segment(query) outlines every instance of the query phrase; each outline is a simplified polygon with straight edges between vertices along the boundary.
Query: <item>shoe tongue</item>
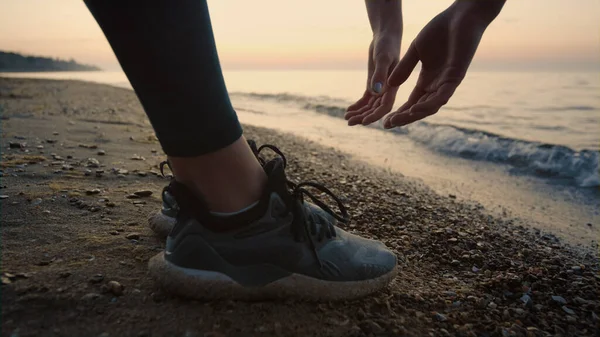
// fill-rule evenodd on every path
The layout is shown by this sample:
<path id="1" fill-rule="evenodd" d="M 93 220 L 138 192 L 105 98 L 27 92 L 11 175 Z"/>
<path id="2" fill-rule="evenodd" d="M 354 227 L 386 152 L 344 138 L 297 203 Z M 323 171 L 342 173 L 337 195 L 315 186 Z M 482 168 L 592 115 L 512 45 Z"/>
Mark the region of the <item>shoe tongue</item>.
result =
<path id="1" fill-rule="evenodd" d="M 287 179 L 285 174 L 285 170 L 284 161 L 280 158 L 275 158 L 265 164 L 263 168 L 268 177 L 268 182 L 265 191 L 269 196 L 271 192 L 275 192 L 281 195 L 287 193 Z"/>

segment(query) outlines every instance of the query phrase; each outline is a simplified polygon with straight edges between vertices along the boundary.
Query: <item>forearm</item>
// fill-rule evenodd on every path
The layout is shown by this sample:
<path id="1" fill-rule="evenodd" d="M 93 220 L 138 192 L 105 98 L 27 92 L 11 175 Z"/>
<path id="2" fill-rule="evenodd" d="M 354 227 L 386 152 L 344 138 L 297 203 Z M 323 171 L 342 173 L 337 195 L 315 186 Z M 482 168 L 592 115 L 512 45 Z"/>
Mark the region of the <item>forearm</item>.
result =
<path id="1" fill-rule="evenodd" d="M 387 33 L 401 34 L 403 26 L 402 13 L 402 0 L 365 0 L 367 10 L 371 28 L 374 35 L 379 35 Z"/>
<path id="2" fill-rule="evenodd" d="M 502 9 L 506 1 L 507 0 L 455 0 L 451 7 L 465 14 L 470 16 L 471 18 L 476 19 L 482 23 L 488 25 L 495 19 Z"/>

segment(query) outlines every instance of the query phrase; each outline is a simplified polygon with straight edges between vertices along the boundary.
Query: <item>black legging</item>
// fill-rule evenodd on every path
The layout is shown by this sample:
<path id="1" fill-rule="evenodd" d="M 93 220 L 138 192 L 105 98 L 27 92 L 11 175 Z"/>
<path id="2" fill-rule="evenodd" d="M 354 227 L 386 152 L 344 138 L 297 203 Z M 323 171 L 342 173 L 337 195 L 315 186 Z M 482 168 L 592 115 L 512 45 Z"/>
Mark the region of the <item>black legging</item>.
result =
<path id="1" fill-rule="evenodd" d="M 100 26 L 145 110 L 165 153 L 170 156 L 185 157 L 196 156 L 212 152 L 230 145 L 242 135 L 242 129 L 228 96 L 217 53 L 206 0 L 85 0 L 86 5 Z"/>

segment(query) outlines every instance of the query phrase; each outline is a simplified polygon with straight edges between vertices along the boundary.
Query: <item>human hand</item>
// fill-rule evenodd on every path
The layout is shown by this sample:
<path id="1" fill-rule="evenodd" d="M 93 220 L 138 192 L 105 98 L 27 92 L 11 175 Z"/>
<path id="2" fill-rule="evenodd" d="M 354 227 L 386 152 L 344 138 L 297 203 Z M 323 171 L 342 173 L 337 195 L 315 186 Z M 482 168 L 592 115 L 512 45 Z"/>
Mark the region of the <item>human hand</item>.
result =
<path id="1" fill-rule="evenodd" d="M 401 36 L 393 36 L 396 34 L 386 34 L 388 35 L 374 37 L 369 49 L 367 85 L 363 96 L 356 102 L 347 108 L 347 112 L 344 116 L 350 126 L 360 124 L 367 125 L 379 119 L 391 111 L 397 94 L 398 86 L 392 88 L 388 84 L 388 78 L 396 65 L 398 65 Z"/>
<path id="2" fill-rule="evenodd" d="M 406 125 L 434 114 L 438 112 L 440 108 L 448 102 L 465 76 L 485 30 L 501 9 L 504 1 L 456 1 L 453 5 L 430 21 L 421 31 L 411 45 L 388 79 L 388 86 L 396 89 L 406 81 L 420 60 L 422 65 L 418 80 L 407 101 L 396 111 L 388 115 L 384 121 L 384 128 L 390 128 Z M 499 4 L 496 13 L 493 7 L 480 5 L 485 2 L 495 5 Z"/>
<path id="3" fill-rule="evenodd" d="M 362 124 L 367 125 L 379 119 L 374 117 L 379 115 L 383 116 L 391 111 L 398 88 L 390 88 L 387 84 L 389 75 L 398 62 L 403 29 L 402 10 L 402 1 L 398 0 L 392 1 L 379 1 L 365 0 L 366 7 L 373 36 L 373 39 L 369 47 L 368 62 L 368 72 L 366 89 L 362 97 L 356 102 L 347 108 L 345 119 L 348 120 L 348 125 Z"/>

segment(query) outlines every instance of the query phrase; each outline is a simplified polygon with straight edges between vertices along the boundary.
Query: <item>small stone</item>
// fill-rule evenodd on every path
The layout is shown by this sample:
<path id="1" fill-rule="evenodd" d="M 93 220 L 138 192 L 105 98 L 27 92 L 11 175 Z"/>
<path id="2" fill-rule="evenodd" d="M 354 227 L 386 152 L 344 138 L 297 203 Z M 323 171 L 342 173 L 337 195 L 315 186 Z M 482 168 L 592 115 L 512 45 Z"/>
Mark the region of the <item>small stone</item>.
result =
<path id="1" fill-rule="evenodd" d="M 456 238 L 451 238 L 447 240 L 449 241 L 448 242 L 454 243 L 458 241 L 458 239 Z"/>
<path id="2" fill-rule="evenodd" d="M 101 155 L 102 156 L 106 154 L 105 150 L 98 150 L 97 155 Z"/>
<path id="3" fill-rule="evenodd" d="M 57 140 L 51 139 L 46 139 L 46 142 L 52 144 L 57 142 Z"/>
<path id="4" fill-rule="evenodd" d="M 44 210 L 42 213 L 47 215 L 52 213 L 48 210 Z"/>
<path id="5" fill-rule="evenodd" d="M 533 302 L 530 296 L 526 294 L 525 294 L 519 299 L 526 305 L 524 306 L 529 306 L 533 305 Z"/>
<path id="6" fill-rule="evenodd" d="M 104 280 L 104 276 L 101 274 L 97 274 L 93 276 L 89 279 L 90 284 L 91 283 L 99 283 L 103 281 Z"/>
<path id="7" fill-rule="evenodd" d="M 561 305 L 563 305 L 567 304 L 566 300 L 563 297 L 559 296 L 551 296 L 552 300 L 557 303 Z"/>
<path id="8" fill-rule="evenodd" d="M 101 295 L 97 293 L 89 293 L 81 297 L 81 300 L 84 301 L 92 301 L 101 297 Z"/>
<path id="9" fill-rule="evenodd" d="M 2 276 L 0 277 L 2 285 L 4 285 L 11 284 L 12 282 L 9 278 L 5 276 Z"/>
<path id="10" fill-rule="evenodd" d="M 514 310 L 516 314 L 520 316 L 524 314 L 525 312 L 525 310 L 521 308 L 517 308 Z"/>
<path id="11" fill-rule="evenodd" d="M 137 171 L 137 175 L 141 177 L 146 177 L 147 175 L 147 173 L 142 171 L 138 172 Z"/>
<path id="12" fill-rule="evenodd" d="M 128 170 L 124 169 L 121 169 L 117 170 L 117 173 L 121 175 L 126 175 L 130 172 Z"/>
<path id="13" fill-rule="evenodd" d="M 452 194 L 447 195 L 450 197 L 448 198 L 455 199 L 456 199 L 456 195 Z"/>
<path id="14" fill-rule="evenodd" d="M 444 315 L 440 313 L 435 313 L 434 318 L 439 321 L 443 321 L 442 322 L 447 320 L 447 317 Z"/>
<path id="15" fill-rule="evenodd" d="M 146 160 L 145 158 L 136 154 L 130 158 L 132 159 L 130 160 L 135 160 L 142 161 Z"/>
<path id="16" fill-rule="evenodd" d="M 67 278 L 72 275 L 70 271 L 69 273 L 68 271 L 66 272 L 62 272 L 59 274 L 59 278 Z"/>
<path id="17" fill-rule="evenodd" d="M 563 311 L 564 311 L 568 314 L 571 315 L 575 315 L 575 312 L 571 309 L 566 306 L 563 305 L 562 307 Z"/>
<path id="18" fill-rule="evenodd" d="M 119 232 L 115 230 L 111 231 L 110 230 L 109 234 L 114 235 L 119 235 Z"/>
<path id="19" fill-rule="evenodd" d="M 92 173 L 92 171 L 88 169 L 87 168 L 84 172 L 85 177 L 86 176 L 90 176 Z"/>
<path id="20" fill-rule="evenodd" d="M 44 149 L 44 146 L 43 145 L 39 145 L 35 147 L 38 149 Z"/>
<path id="21" fill-rule="evenodd" d="M 488 305 L 489 308 L 492 309 L 496 309 L 498 305 L 496 303 L 492 302 L 491 301 Z"/>
<path id="22" fill-rule="evenodd" d="M 0 195 L 0 200 L 9 198 L 9 196 L 7 195 Z"/>
<path id="23" fill-rule="evenodd" d="M 126 198 L 129 199 L 139 199 L 140 197 L 140 196 L 133 194 L 129 194 L 131 195 L 127 195 Z"/>
<path id="24" fill-rule="evenodd" d="M 9 142 L 9 148 L 11 148 L 22 149 L 26 147 L 26 143 L 13 142 Z"/>
<path id="25" fill-rule="evenodd" d="M 131 233 L 130 233 L 125 236 L 127 238 L 125 239 L 132 240 L 139 240 L 140 236 L 140 234 L 135 232 Z"/>
<path id="26" fill-rule="evenodd" d="M 147 203 L 144 201 L 140 200 L 136 200 L 132 202 L 134 206 L 135 205 L 144 205 Z"/>
<path id="27" fill-rule="evenodd" d="M 451 263 L 452 266 L 458 266 L 460 265 L 460 261 L 458 260 L 452 260 Z"/>
<path id="28" fill-rule="evenodd" d="M 101 210 L 99 207 L 98 207 L 93 206 L 88 209 L 91 212 L 97 212 Z"/>
<path id="29" fill-rule="evenodd" d="M 104 170 L 96 170 L 95 175 L 96 173 L 96 177 L 102 177 L 104 173 Z"/>
<path id="30" fill-rule="evenodd" d="M 90 190 L 86 190 L 86 194 L 89 195 L 95 195 L 101 193 L 101 190 L 99 189 L 94 189 Z"/>
<path id="31" fill-rule="evenodd" d="M 580 266 L 572 266 L 571 269 L 573 272 L 579 274 L 577 273 L 581 273 L 582 269 Z"/>
<path id="32" fill-rule="evenodd" d="M 577 321 L 576 317 L 574 316 L 568 316 L 566 317 L 567 321 L 567 322 L 572 323 L 576 323 Z"/>
<path id="33" fill-rule="evenodd" d="M 152 191 L 148 190 L 141 190 L 133 193 L 133 194 L 138 196 L 141 197 L 148 197 L 152 195 L 153 193 Z"/>
<path id="34" fill-rule="evenodd" d="M 112 202 L 107 202 L 106 205 L 107 207 L 111 207 L 111 208 L 116 206 L 116 203 Z"/>
<path id="35" fill-rule="evenodd" d="M 100 167 L 100 164 L 98 160 L 94 158 L 88 158 L 87 161 L 87 167 L 93 168 L 97 168 Z"/>
<path id="36" fill-rule="evenodd" d="M 109 291 L 116 296 L 119 296 L 123 294 L 124 287 L 118 282 L 116 281 L 110 281 L 107 283 L 108 289 Z"/>
<path id="37" fill-rule="evenodd" d="M 31 205 L 38 205 L 42 203 L 42 199 L 40 198 L 35 198 L 37 199 L 33 199 L 31 202 Z"/>

